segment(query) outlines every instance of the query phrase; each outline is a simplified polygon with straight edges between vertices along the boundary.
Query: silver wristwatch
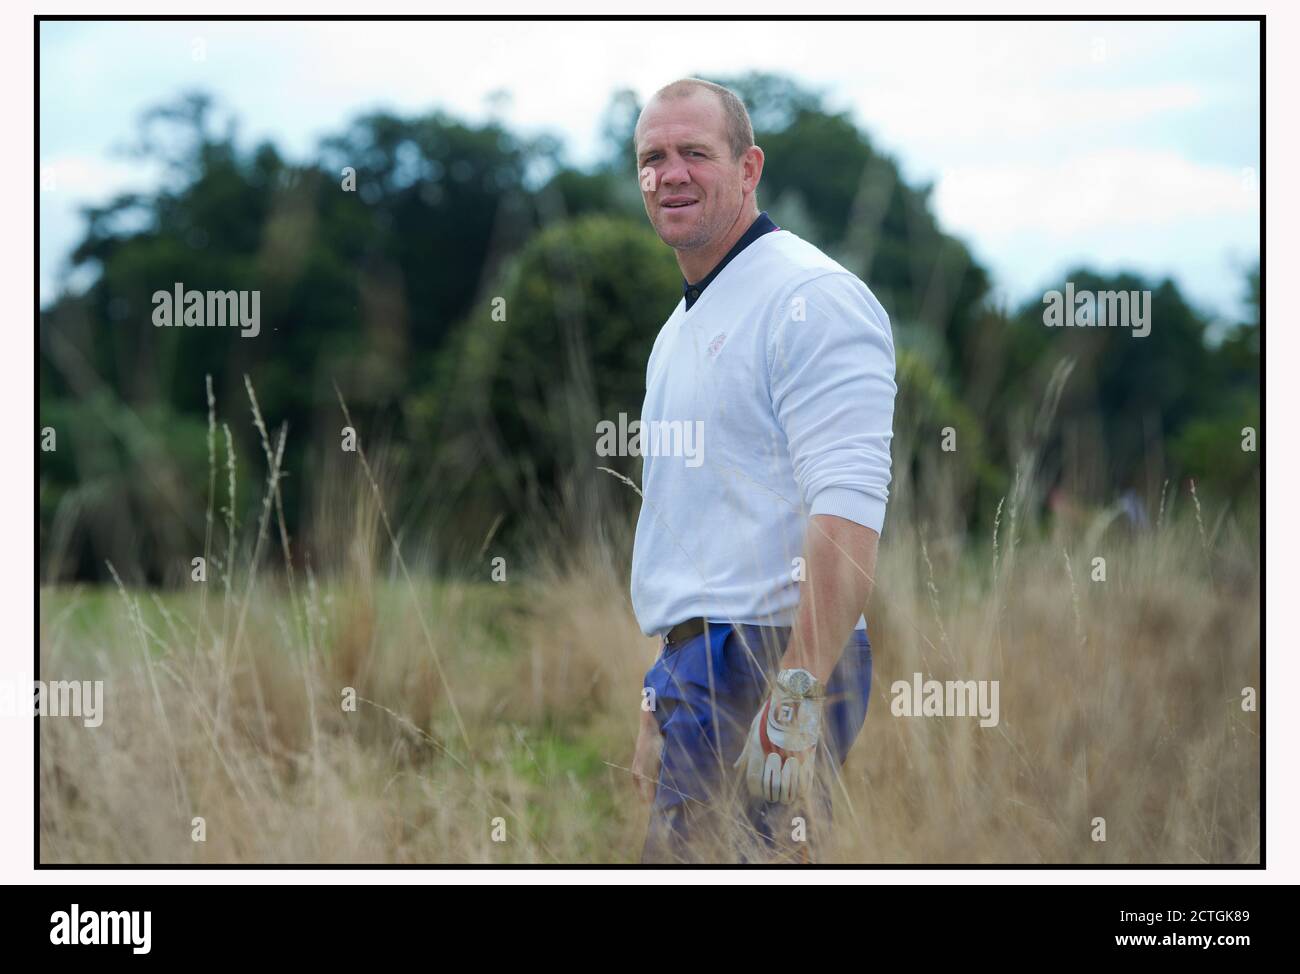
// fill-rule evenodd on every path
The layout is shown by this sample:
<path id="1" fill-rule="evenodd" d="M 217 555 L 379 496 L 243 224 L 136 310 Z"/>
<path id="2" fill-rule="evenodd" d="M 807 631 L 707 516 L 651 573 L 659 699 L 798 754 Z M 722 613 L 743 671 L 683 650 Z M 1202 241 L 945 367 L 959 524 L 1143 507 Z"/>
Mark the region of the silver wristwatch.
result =
<path id="1" fill-rule="evenodd" d="M 775 683 L 786 693 L 802 699 L 819 699 L 824 697 L 826 693 L 825 687 L 815 676 L 804 668 L 780 670 Z"/>

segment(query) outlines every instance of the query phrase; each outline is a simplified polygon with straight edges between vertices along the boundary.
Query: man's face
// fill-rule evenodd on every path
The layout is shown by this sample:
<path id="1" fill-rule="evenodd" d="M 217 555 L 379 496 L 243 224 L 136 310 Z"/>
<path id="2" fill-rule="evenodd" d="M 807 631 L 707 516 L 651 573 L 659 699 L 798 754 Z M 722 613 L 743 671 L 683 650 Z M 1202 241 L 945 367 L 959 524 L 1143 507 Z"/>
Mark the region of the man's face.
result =
<path id="1" fill-rule="evenodd" d="M 660 239 L 678 251 L 710 246 L 733 226 L 743 206 L 745 158 L 734 160 L 726 140 L 723 110 L 717 98 L 707 91 L 695 91 L 685 97 L 666 100 L 655 99 L 643 109 L 637 128 L 637 162 L 645 210 Z"/>

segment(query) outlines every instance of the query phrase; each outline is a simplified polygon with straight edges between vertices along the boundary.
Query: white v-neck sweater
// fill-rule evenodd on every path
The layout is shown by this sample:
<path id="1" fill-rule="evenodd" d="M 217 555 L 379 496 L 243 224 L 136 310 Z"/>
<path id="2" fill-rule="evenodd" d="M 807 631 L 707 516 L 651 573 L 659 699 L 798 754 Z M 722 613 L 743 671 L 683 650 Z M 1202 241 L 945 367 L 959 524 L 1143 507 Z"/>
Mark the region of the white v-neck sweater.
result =
<path id="1" fill-rule="evenodd" d="M 631 582 L 633 606 L 642 632 L 652 636 L 695 616 L 723 622 L 792 626 L 799 598 L 804 535 L 809 515 L 838 515 L 881 532 L 888 494 L 895 385 L 895 356 L 889 317 L 864 283 L 817 248 L 784 229 L 764 233 L 729 262 L 688 311 L 682 299 L 657 336 L 648 363 L 640 437 L 643 501 L 635 537 Z"/>

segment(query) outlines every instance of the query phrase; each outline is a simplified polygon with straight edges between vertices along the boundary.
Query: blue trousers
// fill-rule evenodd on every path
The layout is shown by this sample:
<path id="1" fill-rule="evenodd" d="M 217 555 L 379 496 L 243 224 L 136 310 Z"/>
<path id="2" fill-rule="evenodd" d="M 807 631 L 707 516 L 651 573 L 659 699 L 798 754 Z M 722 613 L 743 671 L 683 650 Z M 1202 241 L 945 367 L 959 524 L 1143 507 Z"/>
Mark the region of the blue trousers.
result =
<path id="1" fill-rule="evenodd" d="M 749 797 L 740 769 L 733 769 L 756 713 L 768 694 L 792 630 L 711 622 L 706 632 L 663 651 L 645 676 L 644 685 L 653 691 L 656 720 L 663 739 L 662 762 L 641 862 L 650 863 L 696 862 L 811 861 L 830 826 L 831 776 L 842 764 L 865 721 L 871 687 L 871 649 L 865 630 L 854 630 L 828 683 L 817 763 L 817 784 L 807 801 L 792 806 Z"/>

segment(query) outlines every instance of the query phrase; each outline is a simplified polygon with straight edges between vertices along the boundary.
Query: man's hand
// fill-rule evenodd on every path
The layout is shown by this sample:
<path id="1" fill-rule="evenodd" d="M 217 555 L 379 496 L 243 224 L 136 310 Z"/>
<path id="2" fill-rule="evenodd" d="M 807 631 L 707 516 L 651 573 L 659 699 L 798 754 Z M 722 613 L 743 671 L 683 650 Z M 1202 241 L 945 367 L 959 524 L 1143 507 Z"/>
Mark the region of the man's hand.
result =
<path id="1" fill-rule="evenodd" d="M 748 737 L 734 767 L 743 767 L 749 794 L 769 801 L 790 804 L 806 796 L 811 789 L 821 725 L 821 687 L 806 670 L 785 670 L 779 675 L 776 686 L 753 720 Z"/>
<path id="2" fill-rule="evenodd" d="M 653 712 L 642 711 L 632 764 L 633 782 L 638 794 L 644 802 L 650 802 L 654 798 L 660 766 L 663 744 L 663 739 Z"/>

